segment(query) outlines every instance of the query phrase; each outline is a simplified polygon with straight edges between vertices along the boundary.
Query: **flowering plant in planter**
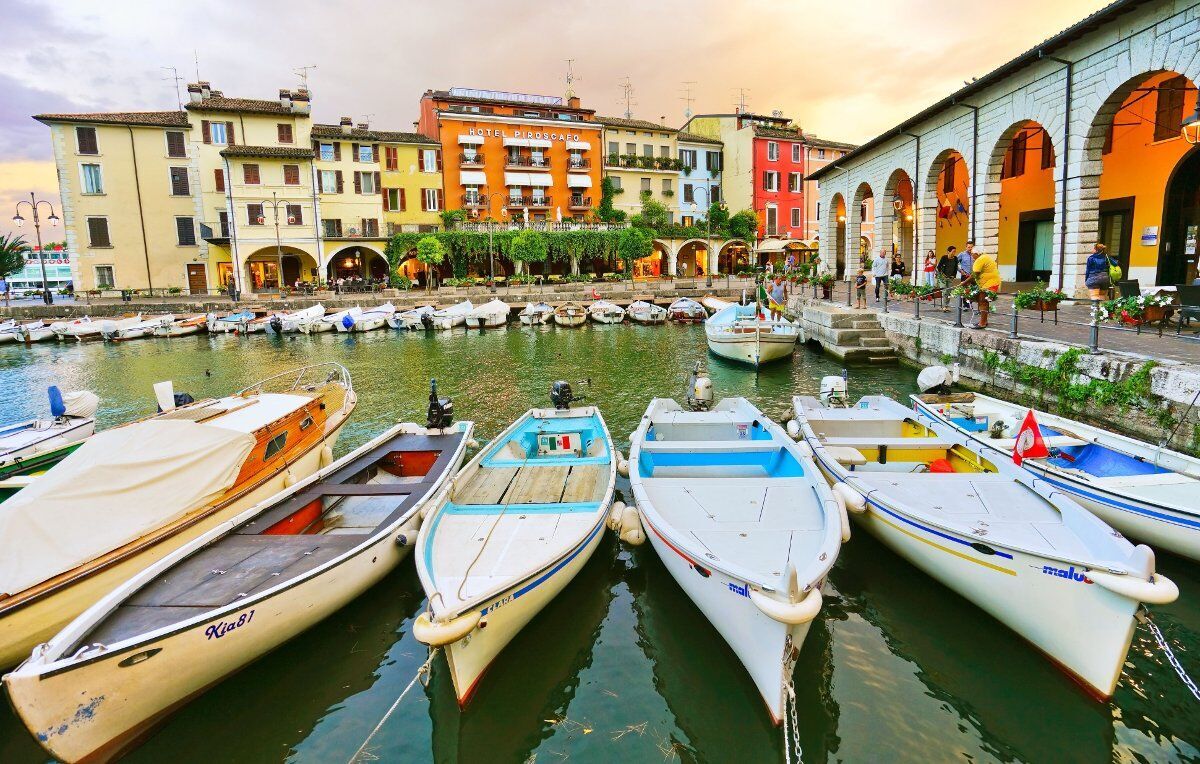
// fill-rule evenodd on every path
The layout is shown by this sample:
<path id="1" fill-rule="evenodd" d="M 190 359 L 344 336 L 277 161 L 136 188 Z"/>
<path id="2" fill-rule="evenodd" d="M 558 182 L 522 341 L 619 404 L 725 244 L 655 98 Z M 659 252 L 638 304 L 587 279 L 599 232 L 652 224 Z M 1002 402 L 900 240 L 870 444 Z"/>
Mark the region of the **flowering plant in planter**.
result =
<path id="1" fill-rule="evenodd" d="M 973 282 L 966 285 L 957 285 L 950 291 L 953 296 L 964 298 L 970 301 L 977 301 L 981 296 L 990 303 L 995 301 L 997 297 L 997 292 L 990 290 L 983 290 Z"/>
<path id="2" fill-rule="evenodd" d="M 1056 310 L 1058 302 L 1068 299 L 1068 295 L 1060 289 L 1050 289 L 1045 282 L 1038 280 L 1033 288 L 1019 292 L 1014 296 L 1014 307 L 1019 310 L 1031 309 L 1036 310 Z"/>
<path id="3" fill-rule="evenodd" d="M 1162 320 L 1165 315 L 1165 308 L 1172 304 L 1172 297 L 1165 295 L 1139 295 L 1106 301 L 1093 306 L 1092 313 L 1093 320 L 1102 321 L 1111 321 L 1135 325 Z"/>
<path id="4" fill-rule="evenodd" d="M 916 293 L 916 286 L 902 279 L 894 279 L 887 282 L 887 287 L 889 296 L 903 298 L 910 297 Z"/>

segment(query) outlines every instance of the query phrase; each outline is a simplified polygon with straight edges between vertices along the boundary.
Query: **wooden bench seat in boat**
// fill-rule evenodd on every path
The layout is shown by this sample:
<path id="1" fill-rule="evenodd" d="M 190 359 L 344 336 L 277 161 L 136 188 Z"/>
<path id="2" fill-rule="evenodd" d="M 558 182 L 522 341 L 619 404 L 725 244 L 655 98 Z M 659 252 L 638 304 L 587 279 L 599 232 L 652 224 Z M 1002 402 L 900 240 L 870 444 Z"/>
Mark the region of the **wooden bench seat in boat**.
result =
<path id="1" fill-rule="evenodd" d="M 566 465 L 562 464 L 539 465 L 531 462 L 519 467 L 487 467 L 479 469 L 471 478 L 455 488 L 450 499 L 456 503 L 464 505 L 489 505 L 597 502 L 602 499 L 605 487 L 602 478 L 605 465 L 593 464 Z"/>
<path id="2" fill-rule="evenodd" d="M 954 442 L 937 438 L 915 437 L 898 437 L 886 436 L 874 437 L 869 436 L 865 437 L 827 437 L 821 439 L 822 444 L 855 448 L 863 447 L 873 449 L 883 446 L 890 448 L 919 449 L 949 449 L 955 446 Z"/>

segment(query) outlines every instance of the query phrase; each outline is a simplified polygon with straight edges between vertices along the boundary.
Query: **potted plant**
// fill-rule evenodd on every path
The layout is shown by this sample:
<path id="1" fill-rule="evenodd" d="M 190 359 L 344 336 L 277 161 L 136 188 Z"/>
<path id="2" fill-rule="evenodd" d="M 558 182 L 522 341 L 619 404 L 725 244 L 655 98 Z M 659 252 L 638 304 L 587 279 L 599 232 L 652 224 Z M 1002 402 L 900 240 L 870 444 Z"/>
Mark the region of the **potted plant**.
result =
<path id="1" fill-rule="evenodd" d="M 1048 288 L 1047 283 L 1038 280 L 1033 288 L 1019 292 L 1014 297 L 1014 308 L 1019 310 L 1056 311 L 1059 302 L 1068 298 L 1066 293 L 1061 290 Z"/>
<path id="2" fill-rule="evenodd" d="M 990 303 L 994 302 L 997 297 L 997 292 L 990 290 L 982 290 L 976 283 L 972 282 L 964 286 L 960 284 L 951 290 L 951 295 L 965 299 L 971 302 L 977 302 L 981 296 Z"/>
<path id="3" fill-rule="evenodd" d="M 834 276 L 830 273 L 823 273 L 812 279 L 813 283 L 819 285 L 821 289 L 823 299 L 829 300 L 832 299 L 832 293 L 834 281 Z"/>
<path id="4" fill-rule="evenodd" d="M 1171 297 L 1164 295 L 1138 295 L 1103 302 L 1093 307 L 1093 318 L 1103 321 L 1113 321 L 1133 326 L 1158 322 L 1165 318 L 1167 308 L 1172 302 Z"/>

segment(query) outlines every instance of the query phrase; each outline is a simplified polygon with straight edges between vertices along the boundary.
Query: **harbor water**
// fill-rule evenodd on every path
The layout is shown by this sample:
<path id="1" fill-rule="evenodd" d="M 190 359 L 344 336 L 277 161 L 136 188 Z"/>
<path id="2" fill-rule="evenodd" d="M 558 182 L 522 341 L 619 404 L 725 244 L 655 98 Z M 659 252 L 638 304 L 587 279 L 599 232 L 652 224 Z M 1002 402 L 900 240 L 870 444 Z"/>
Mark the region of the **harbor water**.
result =
<path id="1" fill-rule="evenodd" d="M 1200 761 L 1200 710 L 1144 627 L 1139 628 L 1112 702 L 1096 702 L 1021 638 L 856 529 L 829 577 L 824 608 L 808 637 L 795 672 L 801 744 L 806 761 L 888 762 L 1011 761 L 1027 762 Z M 608 536 L 580 575 L 501 654 L 465 711 L 458 710 L 444 659 L 435 660 L 428 686 L 415 686 L 378 730 L 361 760 L 461 762 L 778 762 L 784 743 L 737 658 L 665 571 L 649 544 L 630 550 Z M 491 438 L 529 407 L 547 405 L 550 382 L 561 378 L 603 411 L 619 449 L 627 453 L 627 439 L 652 397 L 681 397 L 693 363 L 705 358 L 718 396 L 745 396 L 771 416 L 781 416 L 794 394 L 816 394 L 821 376 L 842 371 L 833 361 L 801 347 L 793 360 L 754 371 L 707 357 L 702 326 L 511 327 L 484 332 L 329 334 L 296 337 L 207 335 L 121 344 L 0 345 L 0 423 L 45 414 L 45 386 L 93 390 L 101 396 L 100 428 L 152 413 L 152 383 L 168 379 L 197 398 L 225 393 L 298 365 L 335 360 L 350 368 L 360 404 L 337 444 L 340 455 L 398 420 L 423 420 L 430 377 L 455 401 L 456 418 L 476 420 L 480 442 Z M 412 564 L 406 561 L 396 573 L 324 622 L 192 701 L 126 758 L 132 762 L 346 762 L 367 738 L 427 657 L 410 628 L 426 604 Z M 1192 675 L 1200 675 L 1200 566 L 1160 553 L 1157 566 L 1181 588 L 1177 603 L 1153 609 L 1155 619 Z M 881 392 L 902 399 L 915 390 L 915 372 L 895 367 L 851 370 L 850 397 Z M 0 763 L 19 764 L 46 760 L 7 705 L 0 705 Z"/>

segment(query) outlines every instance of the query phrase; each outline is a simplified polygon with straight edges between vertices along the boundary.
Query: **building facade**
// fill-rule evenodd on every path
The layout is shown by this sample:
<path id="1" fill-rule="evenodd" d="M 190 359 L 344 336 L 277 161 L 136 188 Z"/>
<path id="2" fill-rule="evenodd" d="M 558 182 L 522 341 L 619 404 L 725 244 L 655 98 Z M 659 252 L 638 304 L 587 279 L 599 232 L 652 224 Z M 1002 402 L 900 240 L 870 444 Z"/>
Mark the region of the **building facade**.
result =
<path id="1" fill-rule="evenodd" d="M 724 203 L 722 192 L 723 144 L 717 139 L 680 131 L 677 135 L 678 156 L 680 160 L 678 206 L 681 225 L 693 225 L 705 221 L 711 205 Z"/>
<path id="2" fill-rule="evenodd" d="M 604 125 L 604 175 L 609 179 L 614 191 L 613 207 L 631 217 L 640 212 L 644 199 L 650 199 L 666 207 L 671 223 L 679 220 L 680 161 L 677 155 L 676 129 L 640 119 L 601 116 L 596 119 Z"/>

